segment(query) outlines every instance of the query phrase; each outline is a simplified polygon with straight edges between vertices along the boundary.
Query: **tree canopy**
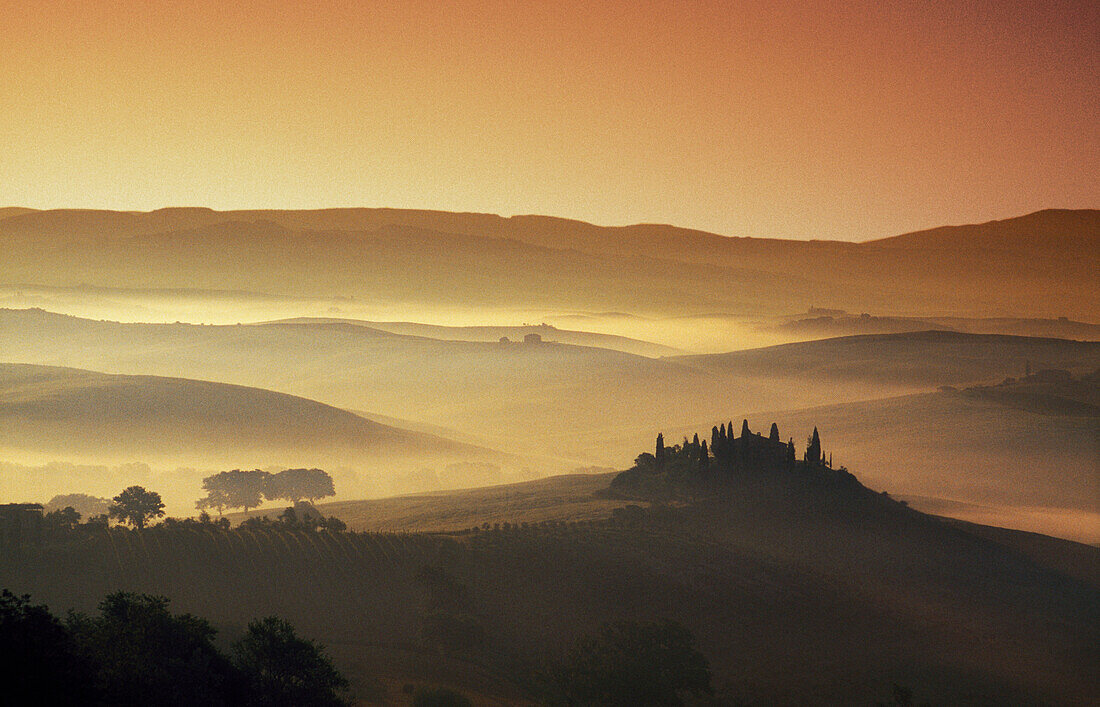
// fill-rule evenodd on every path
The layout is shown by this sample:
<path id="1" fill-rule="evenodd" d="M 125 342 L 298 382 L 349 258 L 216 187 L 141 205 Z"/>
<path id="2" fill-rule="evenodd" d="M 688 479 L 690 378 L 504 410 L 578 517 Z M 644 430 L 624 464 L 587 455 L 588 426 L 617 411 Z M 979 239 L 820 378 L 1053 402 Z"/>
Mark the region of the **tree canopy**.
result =
<path id="1" fill-rule="evenodd" d="M 96 704 L 92 667 L 80 654 L 76 644 L 67 628 L 43 606 L 33 605 L 27 596 L 18 597 L 4 589 L 0 596 L 0 674 L 5 698 L 10 704 L 35 705 Z"/>
<path id="2" fill-rule="evenodd" d="M 146 707 L 152 702 L 165 705 L 228 704 L 236 691 L 232 688 L 233 670 L 227 659 L 220 655 L 212 642 L 215 631 L 207 621 L 189 614 L 173 615 L 168 608 L 168 600 L 162 597 L 119 592 L 108 596 L 100 603 L 98 616 L 72 616 L 70 627 L 84 655 L 98 666 L 100 688 L 106 703 L 123 707 Z"/>
<path id="3" fill-rule="evenodd" d="M 110 517 L 131 525 L 138 529 L 143 529 L 150 520 L 165 516 L 164 505 L 159 494 L 155 492 L 149 491 L 140 486 L 130 486 L 114 497 L 113 502 L 108 511 Z"/>
<path id="4" fill-rule="evenodd" d="M 207 477 L 203 480 L 203 489 L 207 492 L 207 496 L 197 502 L 196 506 L 201 510 L 213 508 L 221 513 L 224 508 L 241 508 L 245 511 L 260 506 L 272 474 L 259 470 L 243 471 L 238 469 L 223 472 Z"/>
<path id="5" fill-rule="evenodd" d="M 119 592 L 105 597 L 95 615 L 71 614 L 66 622 L 58 621 L 45 607 L 32 605 L 27 597 L 17 597 L 6 591 L 0 593 L 0 678 L 4 680 L 4 703 L 47 706 L 64 705 L 131 707 L 202 705 L 212 707 L 274 707 L 306 705 L 322 707 L 345 705 L 340 692 L 348 685 L 325 655 L 322 647 L 297 635 L 290 623 L 272 617 L 250 623 L 244 636 L 234 644 L 231 655 L 224 654 L 214 643 L 216 632 L 206 620 L 189 614 L 173 614 L 165 597 Z"/>
<path id="6" fill-rule="evenodd" d="M 313 501 L 334 495 L 335 491 L 333 480 L 327 472 L 316 468 L 307 469 L 303 468 L 295 468 L 282 471 L 270 476 L 263 494 L 270 500 L 282 499 L 292 502 L 296 502 L 302 499 Z"/>
<path id="7" fill-rule="evenodd" d="M 298 705 L 309 705 L 318 707 L 335 706 L 346 704 L 337 692 L 347 687 L 347 681 L 338 673 L 321 648 L 311 641 L 298 637 L 290 624 L 276 617 L 268 617 L 250 623 L 244 637 L 234 644 L 234 660 L 247 676 L 249 691 L 255 704 L 292 707 Z"/>

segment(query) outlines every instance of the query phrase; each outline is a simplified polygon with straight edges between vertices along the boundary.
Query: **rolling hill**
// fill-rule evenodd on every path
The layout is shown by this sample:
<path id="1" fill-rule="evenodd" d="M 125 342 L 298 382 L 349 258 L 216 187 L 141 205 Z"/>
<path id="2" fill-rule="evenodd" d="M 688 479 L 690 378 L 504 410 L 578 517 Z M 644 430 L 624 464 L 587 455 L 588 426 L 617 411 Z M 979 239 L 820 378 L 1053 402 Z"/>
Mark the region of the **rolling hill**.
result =
<path id="1" fill-rule="evenodd" d="M 953 252 L 970 251 L 988 254 L 1010 252 L 1035 254 L 1041 257 L 1054 253 L 1079 253 L 1086 257 L 1093 257 L 1100 246 L 1100 210 L 1047 209 L 1020 217 L 968 225 L 940 227 L 869 241 L 868 244 L 887 248 L 910 249 L 922 249 Z"/>
<path id="2" fill-rule="evenodd" d="M 534 334 L 547 343 L 558 343 L 607 349 L 649 357 L 655 357 L 675 355 L 681 352 L 672 347 L 620 336 L 591 332 L 560 329 L 547 324 L 515 326 L 452 326 L 432 325 L 413 322 L 382 322 L 329 318 L 307 318 L 303 317 L 268 322 L 264 324 L 353 324 L 391 333 L 450 341 L 465 341 L 498 342 L 502 337 L 514 342 L 522 342 L 526 336 Z"/>
<path id="3" fill-rule="evenodd" d="M 718 702 L 761 704 L 821 703 L 870 704 L 889 698 L 893 685 L 909 686 L 917 700 L 938 704 L 1085 704 L 1098 684 L 1096 627 L 1100 589 L 1092 579 L 1100 550 L 1046 538 L 1038 542 L 992 529 L 955 524 L 921 514 L 870 490 L 806 483 L 793 476 L 731 479 L 725 493 L 675 508 L 634 509 L 604 520 L 523 523 L 539 500 L 521 493 L 510 523 L 478 532 L 351 534 L 261 527 L 227 531 L 200 525 L 91 533 L 73 542 L 0 546 L 0 583 L 48 604 L 55 611 L 90 609 L 106 592 L 120 589 L 166 595 L 175 609 L 209 617 L 231 637 L 253 616 L 275 614 L 292 622 L 303 635 L 324 642 L 363 700 L 399 701 L 404 684 L 447 684 L 489 702 L 537 701 L 537 673 L 605 620 L 674 620 L 690 629 L 712 668 Z M 460 617 L 468 635 L 484 637 L 439 649 L 425 628 L 441 616 Z M 568 492 L 567 484 L 544 488 L 554 498 Z M 441 502 L 455 510 L 467 493 Z M 477 510 L 465 508 L 467 518 L 477 524 Z"/>
<path id="4" fill-rule="evenodd" d="M 863 243 L 734 238 L 656 224 L 611 228 L 541 216 L 502 216 L 382 209 L 217 212 L 206 209 L 165 209 L 148 213 L 65 210 L 16 213 L 0 220 L 0 241 L 11 256 L 0 262 L 0 284 L 66 285 L 78 282 L 117 288 L 186 287 L 221 290 L 249 289 L 268 295 L 353 297 L 372 302 L 413 303 L 422 308 L 447 308 L 455 302 L 504 310 L 546 308 L 662 314 L 725 312 L 744 315 L 786 314 L 815 304 L 900 315 L 1073 317 L 1089 321 L 1100 319 L 1094 296 L 1100 270 L 1097 211 L 1046 211 L 987 224 L 930 231 Z"/>
<path id="5" fill-rule="evenodd" d="M 938 386 L 993 382 L 1021 372 L 1029 360 L 1034 367 L 1063 367 L 1081 371 L 1100 368 L 1100 343 L 939 332 L 840 338 L 717 355 L 653 359 L 605 349 L 569 345 L 447 341 L 392 333 L 348 323 L 284 323 L 244 326 L 213 326 L 100 322 L 30 310 L 0 310 L 0 346 L 10 362 L 90 368 L 115 373 L 195 378 L 263 388 L 353 409 L 455 430 L 489 442 L 496 449 L 562 459 L 558 472 L 583 464 L 621 466 L 629 461 L 642 436 L 648 440 L 662 424 L 678 428 L 761 410 L 790 410 L 935 390 Z"/>
<path id="6" fill-rule="evenodd" d="M 200 479 L 212 470 L 233 468 L 324 467 L 336 476 L 338 494 L 347 499 L 385 495 L 415 488 L 403 476 L 424 467 L 474 461 L 516 466 L 518 458 L 429 434 L 385 425 L 316 401 L 262 389 L 196 380 L 151 376 L 111 375 L 82 370 L 17 364 L 0 364 L 0 460 L 15 463 L 0 480 L 3 497 L 45 500 L 55 494 L 77 492 L 111 496 L 133 482 L 149 485 L 161 492 L 173 513 L 190 513 L 200 488 Z M 73 471 L 32 466 L 60 460 L 70 464 Z"/>
<path id="7" fill-rule="evenodd" d="M 259 387 L 317 400 L 346 409 L 366 410 L 390 417 L 441 426 L 478 437 L 490 434 L 493 448 L 560 459 L 558 472 L 584 464 L 620 465 L 628 461 L 633 447 L 611 448 L 600 441 L 630 430 L 655 430 L 663 419 L 689 424 L 701 419 L 720 419 L 739 409 L 784 409 L 863 399 L 914 388 L 889 381 L 857 382 L 840 390 L 832 381 L 777 384 L 766 374 L 738 375 L 715 373 L 676 359 L 654 359 L 611 350 L 556 343 L 540 344 L 446 341 L 396 334 L 347 323 L 284 323 L 244 326 L 214 326 L 99 322 L 36 311 L 0 310 L 0 344 L 10 362 L 82 367 L 115 373 L 185 377 Z"/>
<path id="8" fill-rule="evenodd" d="M 194 380 L 148 376 L 110 375 L 75 369 L 0 363 L 0 418 L 4 423 L 3 448 L 109 459 L 113 455 L 191 461 L 261 455 L 322 455 L 331 459 L 340 455 L 420 456 L 432 454 L 477 455 L 491 452 L 430 435 L 386 426 L 331 406 L 307 399 L 256 388 Z"/>
<path id="9" fill-rule="evenodd" d="M 1045 338 L 973 334 L 945 331 L 920 331 L 886 334 L 849 336 L 726 353 L 674 357 L 672 360 L 720 375 L 768 375 L 780 378 L 787 377 L 827 379 L 841 381 L 868 380 L 933 387 L 995 381 L 1023 373 L 1028 362 L 1034 368 L 1058 368 L 1080 373 L 1091 372 L 1100 366 L 1100 342 L 1084 342 Z"/>
<path id="10" fill-rule="evenodd" d="M 792 438 L 801 454 L 808 432 L 817 426 L 827 453 L 834 454 L 834 464 L 856 469 L 869 485 L 909 499 L 918 508 L 943 515 L 1100 544 L 1100 415 L 1083 406 L 1052 403 L 1020 405 L 1015 400 L 951 389 L 796 410 L 749 412 L 745 416 L 754 432 L 775 420 L 783 439 Z M 716 421 L 701 420 L 695 425 L 662 428 L 669 443 L 707 428 Z M 624 446 L 632 442 L 636 448 L 651 441 L 647 435 L 636 434 L 606 443 Z"/>
<path id="11" fill-rule="evenodd" d="M 1001 318 L 971 318 L 949 317 L 927 318 L 876 316 L 868 314 L 854 315 L 843 313 L 810 315 L 800 315 L 782 318 L 760 325 L 760 330 L 788 338 L 783 343 L 791 343 L 802 340 L 873 334 L 884 334 L 941 330 L 980 334 L 994 334 L 1093 341 L 1100 341 L 1100 325 L 1070 320 L 1066 318 L 1051 319 Z"/>

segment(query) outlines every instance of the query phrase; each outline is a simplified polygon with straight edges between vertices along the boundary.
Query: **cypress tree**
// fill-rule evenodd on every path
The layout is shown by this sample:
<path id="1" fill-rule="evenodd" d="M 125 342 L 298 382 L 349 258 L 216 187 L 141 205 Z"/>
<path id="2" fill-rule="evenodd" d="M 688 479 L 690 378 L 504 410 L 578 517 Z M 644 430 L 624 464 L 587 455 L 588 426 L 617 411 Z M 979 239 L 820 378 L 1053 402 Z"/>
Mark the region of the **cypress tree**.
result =
<path id="1" fill-rule="evenodd" d="M 793 438 L 789 438 L 789 441 L 787 447 L 787 460 L 789 465 L 793 467 L 796 460 L 796 451 L 795 446 L 793 442 Z"/>
<path id="2" fill-rule="evenodd" d="M 751 433 L 748 424 L 747 419 L 744 419 L 741 431 L 741 438 L 747 438 Z"/>
<path id="3" fill-rule="evenodd" d="M 698 433 L 695 433 L 691 444 L 694 449 L 698 450 L 700 446 L 700 441 Z"/>
<path id="4" fill-rule="evenodd" d="M 655 457 L 658 467 L 664 463 L 666 456 L 666 452 L 664 444 L 663 433 L 658 433 L 656 440 Z"/>
<path id="5" fill-rule="evenodd" d="M 709 460 L 709 456 L 707 444 L 706 440 L 703 440 L 700 447 L 700 452 L 699 456 L 700 464 L 704 469 L 707 465 Z"/>
<path id="6" fill-rule="evenodd" d="M 775 443 L 779 443 L 780 441 L 779 432 L 777 424 L 773 422 L 771 426 L 769 436 L 769 440 Z"/>
<path id="7" fill-rule="evenodd" d="M 726 427 L 724 423 L 723 422 L 720 428 L 720 439 L 723 440 L 727 439 L 727 434 Z"/>
<path id="8" fill-rule="evenodd" d="M 805 461 L 816 466 L 820 465 L 822 461 L 820 439 L 818 429 L 815 427 L 809 440 L 806 452 Z"/>
<path id="9" fill-rule="evenodd" d="M 717 449 L 719 445 L 720 434 L 717 426 L 712 427 L 711 448 L 713 449 Z"/>

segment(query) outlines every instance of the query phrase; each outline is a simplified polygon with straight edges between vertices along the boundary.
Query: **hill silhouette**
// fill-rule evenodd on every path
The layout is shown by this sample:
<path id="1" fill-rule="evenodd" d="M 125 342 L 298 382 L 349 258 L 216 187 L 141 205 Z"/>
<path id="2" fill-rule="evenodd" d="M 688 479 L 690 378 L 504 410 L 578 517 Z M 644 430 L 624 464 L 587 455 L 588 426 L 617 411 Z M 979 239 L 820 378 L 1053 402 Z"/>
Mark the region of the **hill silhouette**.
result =
<path id="1" fill-rule="evenodd" d="M 866 242 L 881 247 L 911 249 L 918 248 L 934 250 L 1036 253 L 1040 255 L 1077 252 L 1087 257 L 1100 247 L 1100 210 L 1047 209 L 1019 217 L 969 225 L 940 227 Z"/>
<path id="2" fill-rule="evenodd" d="M 514 343 L 522 343 L 525 337 L 531 334 L 539 336 L 543 341 L 608 349 L 642 356 L 653 357 L 674 355 L 681 352 L 671 347 L 626 337 L 591 332 L 560 329 L 547 324 L 515 326 L 446 326 L 425 324 L 413 322 L 382 322 L 332 318 L 299 317 L 269 322 L 264 324 L 353 324 L 391 333 L 450 341 L 468 341 L 499 342 L 503 337 Z"/>
<path id="3" fill-rule="evenodd" d="M 850 310 L 932 315 L 1070 317 L 1095 321 L 1100 315 L 1092 297 L 1100 268 L 1096 211 L 1046 211 L 982 225 L 930 231 L 862 243 L 736 238 L 662 225 L 640 225 L 611 228 L 542 216 L 501 217 L 492 215 L 382 209 L 217 212 L 206 209 L 165 209 L 147 213 L 68 210 L 21 212 L 0 220 L 0 237 L 12 255 L 0 264 L 0 282 L 62 285 L 81 282 L 110 288 L 190 287 L 221 290 L 239 289 L 242 282 L 265 294 L 307 296 L 319 294 L 409 300 L 441 306 L 455 301 L 498 308 L 551 307 L 588 311 L 627 310 L 660 314 L 723 312 L 757 315 L 796 312 L 822 300 Z"/>
<path id="4" fill-rule="evenodd" d="M 674 357 L 672 360 L 719 374 L 765 374 L 777 377 L 810 377 L 840 380 L 876 380 L 927 386 L 954 385 L 1002 379 L 1013 372 L 1022 373 L 1028 361 L 1047 367 L 1070 369 L 1078 372 L 1093 371 L 1100 363 L 1100 343 L 1072 341 L 1061 339 L 980 334 L 945 331 L 919 331 L 902 333 L 849 336 L 726 353 Z"/>
<path id="5" fill-rule="evenodd" d="M 907 685 L 932 703 L 956 703 L 970 699 L 999 703 L 1080 703 L 1090 699 L 1098 677 L 1095 635 L 1100 589 L 1082 572 L 1059 571 L 1068 558 L 1096 564 L 1100 550 L 1054 540 L 1035 542 L 929 517 L 851 480 L 840 483 L 812 474 L 754 473 L 730 474 L 720 492 L 683 505 L 624 508 L 602 521 L 522 523 L 522 508 L 514 522 L 451 534 L 357 534 L 264 526 L 229 531 L 202 525 L 92 532 L 78 542 L 41 545 L 30 552 L 8 543 L 0 547 L 0 582 L 49 604 L 55 611 L 90 608 L 106 587 L 167 594 L 174 607 L 209 617 L 218 624 L 239 625 L 245 617 L 276 613 L 325 645 L 358 690 L 425 681 L 442 674 L 464 687 L 456 662 L 476 665 L 481 689 L 502 701 L 534 699 L 532 674 L 608 617 L 640 621 L 671 619 L 690 629 L 711 666 L 719 698 L 732 702 L 785 703 L 800 702 L 859 703 L 887 696 L 893 684 Z M 438 647 L 422 629 L 445 618 L 477 629 L 478 640 Z"/>

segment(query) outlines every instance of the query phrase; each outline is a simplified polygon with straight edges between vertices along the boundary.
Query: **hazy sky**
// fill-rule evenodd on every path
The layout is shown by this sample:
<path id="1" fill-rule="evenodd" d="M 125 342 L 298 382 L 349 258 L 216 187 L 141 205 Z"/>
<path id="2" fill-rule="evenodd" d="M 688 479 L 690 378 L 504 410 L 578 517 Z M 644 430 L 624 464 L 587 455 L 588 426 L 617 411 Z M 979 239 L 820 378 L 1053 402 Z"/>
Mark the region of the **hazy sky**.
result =
<path id="1" fill-rule="evenodd" d="M 388 206 L 569 216 L 604 224 L 663 221 L 736 235 L 865 239 L 928 226 L 1002 218 L 1046 207 L 1100 207 L 1100 12 L 1097 2 L 837 2 L 570 2 L 322 1 L 312 2 L 0 0 L 0 205 L 150 209 L 171 205 L 242 207 Z"/>

